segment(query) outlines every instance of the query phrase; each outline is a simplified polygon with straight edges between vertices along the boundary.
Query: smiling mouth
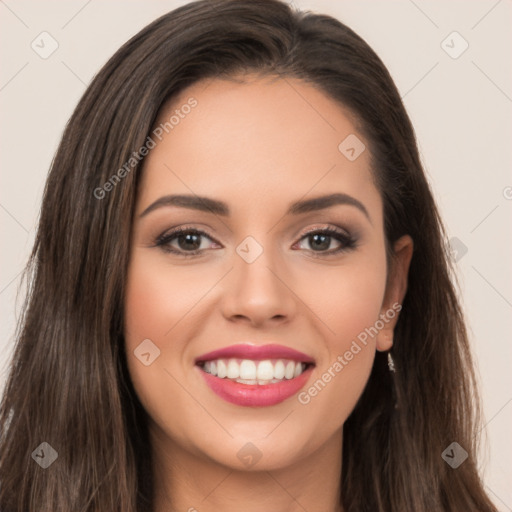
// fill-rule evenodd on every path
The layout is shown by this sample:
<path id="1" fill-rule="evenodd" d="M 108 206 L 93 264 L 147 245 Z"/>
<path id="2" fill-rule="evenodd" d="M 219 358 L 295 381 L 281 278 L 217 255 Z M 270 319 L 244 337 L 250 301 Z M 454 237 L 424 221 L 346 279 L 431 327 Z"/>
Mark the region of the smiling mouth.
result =
<path id="1" fill-rule="evenodd" d="M 292 380 L 298 377 L 311 367 L 314 367 L 314 363 L 297 361 L 289 359 L 272 359 L 258 360 L 234 358 L 219 358 L 219 359 L 204 361 L 198 361 L 197 366 L 204 372 L 219 379 L 224 379 L 241 384 L 252 386 L 258 386 L 276 384 Z"/>
<path id="2" fill-rule="evenodd" d="M 206 384 L 214 393 L 224 400 L 238 406 L 253 407 L 265 407 L 279 404 L 300 391 L 306 384 L 311 377 L 316 362 L 313 357 L 287 346 L 275 344 L 259 345 L 248 343 L 239 343 L 219 349 L 197 357 L 195 361 L 195 366 Z"/>

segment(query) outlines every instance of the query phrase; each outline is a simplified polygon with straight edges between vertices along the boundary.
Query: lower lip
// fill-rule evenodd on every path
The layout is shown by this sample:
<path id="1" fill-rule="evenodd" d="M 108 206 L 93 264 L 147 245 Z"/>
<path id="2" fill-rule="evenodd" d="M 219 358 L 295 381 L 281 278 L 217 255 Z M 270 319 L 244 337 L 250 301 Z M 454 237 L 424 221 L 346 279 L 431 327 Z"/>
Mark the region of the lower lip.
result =
<path id="1" fill-rule="evenodd" d="M 272 384 L 262 385 L 252 385 L 244 384 L 225 378 L 219 378 L 208 373 L 198 368 L 210 389 L 219 396 L 228 402 L 241 406 L 256 407 L 261 407 L 274 405 L 284 401 L 298 392 L 304 386 L 312 372 L 314 366 L 310 366 L 300 375 L 292 379 Z"/>

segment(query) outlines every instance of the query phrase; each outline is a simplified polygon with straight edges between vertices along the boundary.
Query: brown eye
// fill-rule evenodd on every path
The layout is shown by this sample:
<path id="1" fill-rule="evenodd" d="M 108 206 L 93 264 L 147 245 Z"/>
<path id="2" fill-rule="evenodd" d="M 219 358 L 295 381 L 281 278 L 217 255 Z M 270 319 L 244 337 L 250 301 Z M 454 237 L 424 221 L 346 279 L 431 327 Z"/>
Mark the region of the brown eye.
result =
<path id="1" fill-rule="evenodd" d="M 352 249 L 355 245 L 355 240 L 349 235 L 346 232 L 331 228 L 323 228 L 306 233 L 301 240 L 306 240 L 309 246 L 309 250 L 316 253 L 329 255 L 338 253 L 342 251 Z M 330 249 L 333 240 L 338 243 L 338 247 L 333 248 Z"/>
<path id="2" fill-rule="evenodd" d="M 163 251 L 185 256 L 193 256 L 205 250 L 207 247 L 201 248 L 201 242 L 205 239 L 214 240 L 205 232 L 200 230 L 189 228 L 179 228 L 177 229 L 162 235 L 157 239 L 155 245 L 162 248 Z"/>

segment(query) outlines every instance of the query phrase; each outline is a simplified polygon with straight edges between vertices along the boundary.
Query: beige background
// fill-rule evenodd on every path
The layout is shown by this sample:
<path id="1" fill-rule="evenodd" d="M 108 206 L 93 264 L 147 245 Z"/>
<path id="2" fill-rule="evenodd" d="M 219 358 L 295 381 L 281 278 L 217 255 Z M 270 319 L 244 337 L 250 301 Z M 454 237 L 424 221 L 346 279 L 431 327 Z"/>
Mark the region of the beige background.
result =
<path id="1" fill-rule="evenodd" d="M 450 236 L 458 239 L 457 245 L 468 250 L 458 261 L 463 297 L 482 384 L 488 445 L 482 456 L 487 489 L 501 511 L 512 511 L 512 492 L 509 486 L 512 474 L 512 375 L 511 368 L 512 340 L 512 250 L 511 246 L 512 204 L 511 147 L 512 135 L 512 61 L 511 0 L 429 2 L 425 0 L 371 1 L 293 0 L 296 7 L 327 13 L 339 18 L 367 40 L 385 62 L 397 84 L 416 129 L 423 161 L 441 208 Z M 0 70 L 1 152 L 0 220 L 3 258 L 0 267 L 0 305 L 2 316 L 0 343 L 0 392 L 3 387 L 12 350 L 15 321 L 19 305 L 15 306 L 19 276 L 32 245 L 45 177 L 67 120 L 92 77 L 121 44 L 156 17 L 186 2 L 180 1 L 135 1 L 89 0 L 52 2 L 0 0 L 1 66 Z M 57 51 L 44 60 L 30 46 L 39 43 L 44 30 L 58 43 Z M 46 36 L 44 48 L 51 48 L 50 36 Z M 453 59 L 466 45 L 466 52 Z"/>

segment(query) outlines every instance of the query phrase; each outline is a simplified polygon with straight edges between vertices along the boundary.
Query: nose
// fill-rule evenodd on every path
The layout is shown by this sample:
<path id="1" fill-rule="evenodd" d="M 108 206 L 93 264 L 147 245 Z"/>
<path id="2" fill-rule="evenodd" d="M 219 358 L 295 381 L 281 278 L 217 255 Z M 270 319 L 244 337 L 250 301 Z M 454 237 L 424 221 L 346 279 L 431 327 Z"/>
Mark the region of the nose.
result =
<path id="1" fill-rule="evenodd" d="M 250 263 L 235 254 L 234 266 L 224 282 L 222 305 L 222 312 L 225 318 L 232 322 L 242 322 L 255 327 L 267 324 L 273 325 L 289 323 L 296 314 L 298 298 L 292 290 L 293 286 L 291 275 L 282 265 L 277 265 L 277 258 L 272 258 L 270 250 L 264 250 L 256 260 Z"/>

